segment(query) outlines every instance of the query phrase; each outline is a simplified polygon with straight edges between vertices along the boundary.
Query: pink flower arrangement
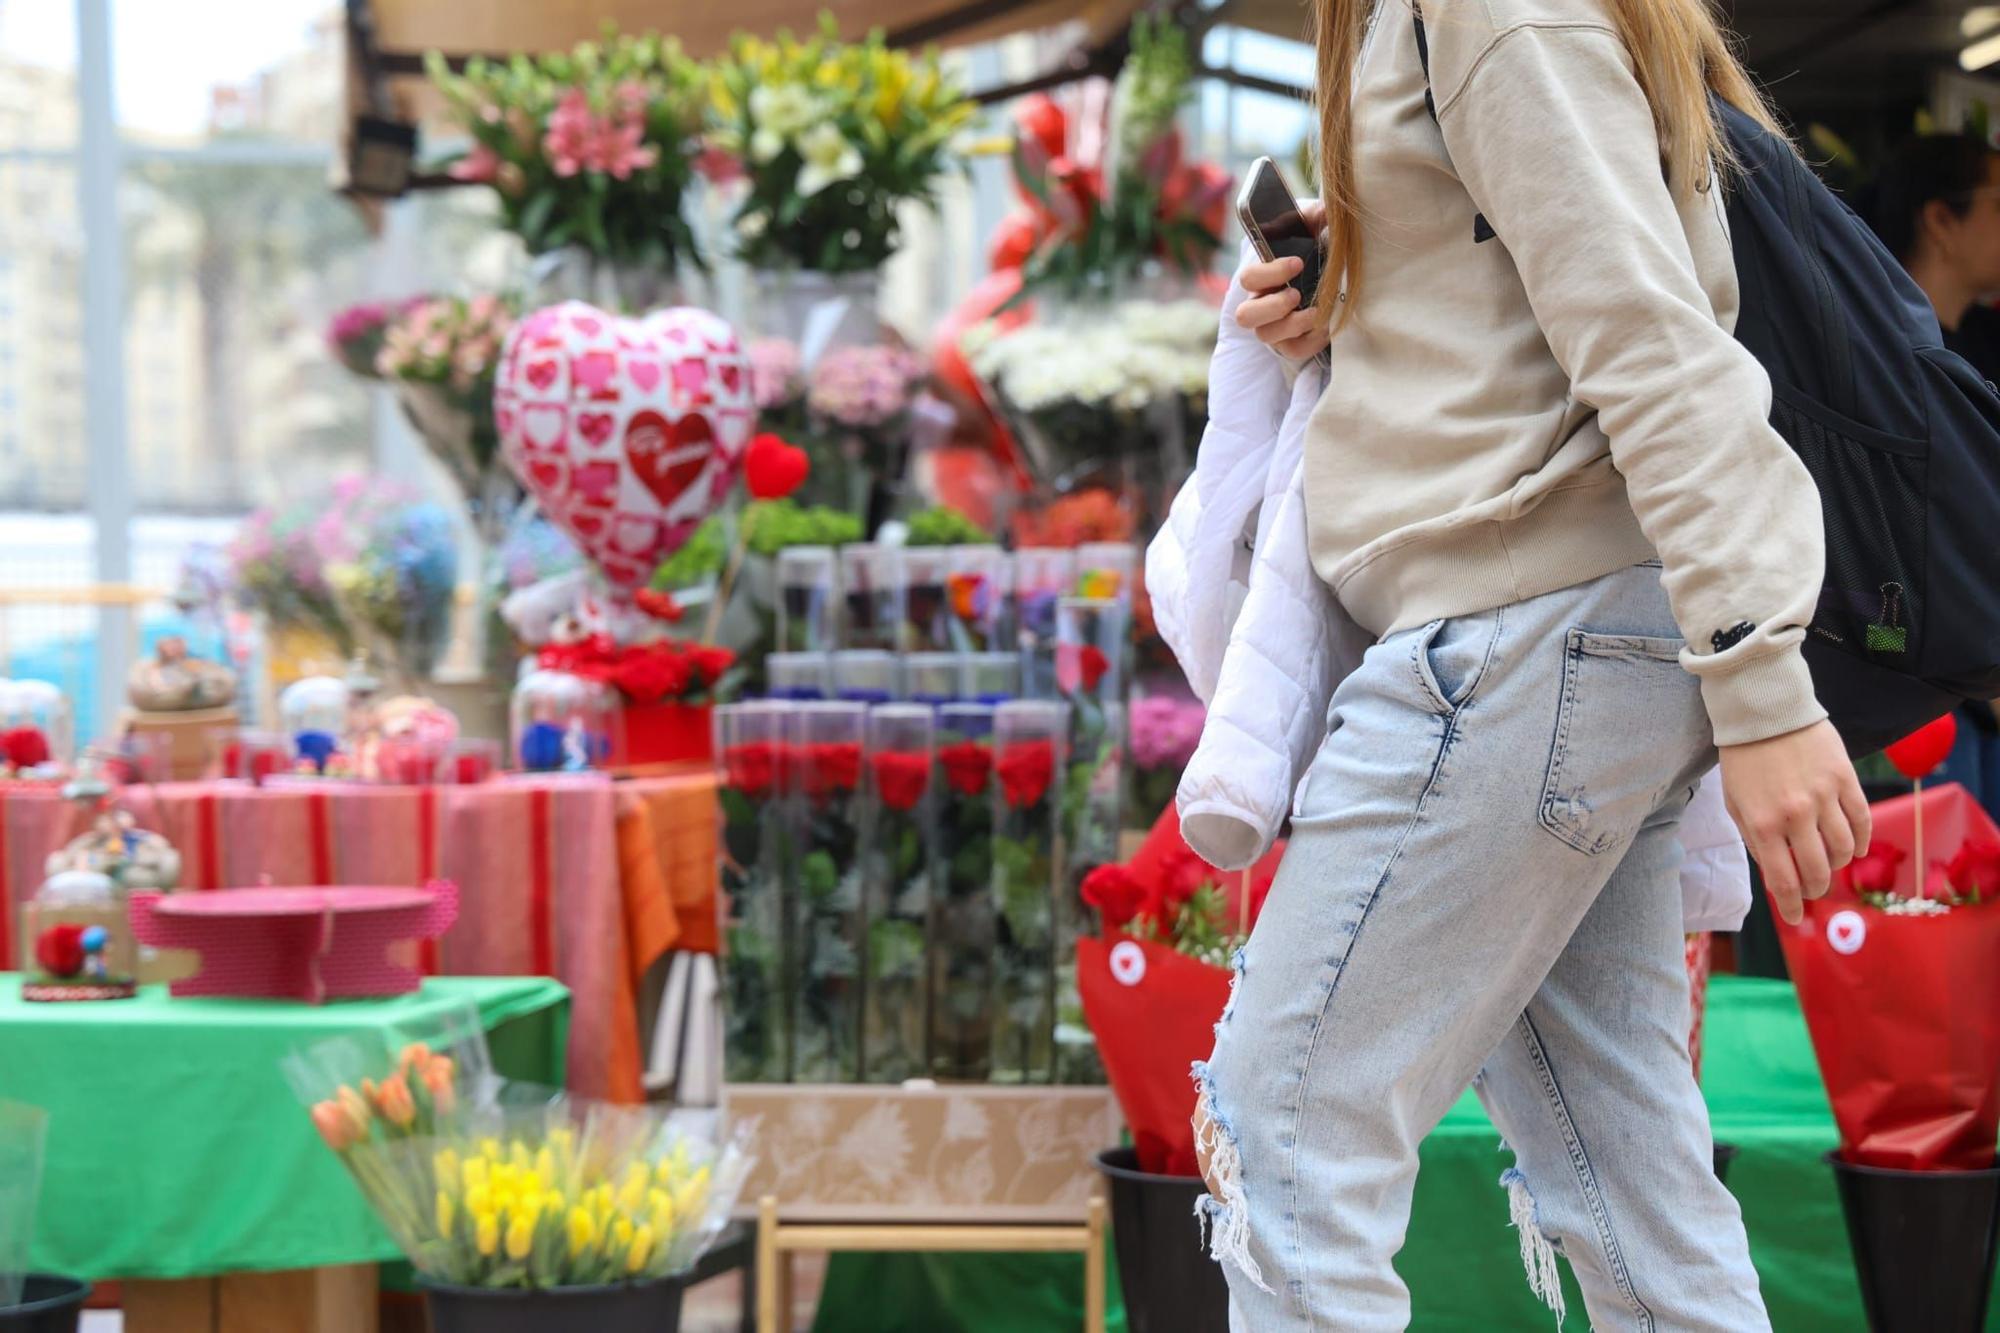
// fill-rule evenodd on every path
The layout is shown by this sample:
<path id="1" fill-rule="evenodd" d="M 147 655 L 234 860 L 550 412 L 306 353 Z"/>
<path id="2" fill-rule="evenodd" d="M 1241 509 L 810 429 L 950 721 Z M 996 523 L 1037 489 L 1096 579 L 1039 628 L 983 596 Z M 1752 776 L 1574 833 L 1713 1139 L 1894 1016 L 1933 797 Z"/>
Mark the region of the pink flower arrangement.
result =
<path id="1" fill-rule="evenodd" d="M 459 393 L 468 393 L 490 374 L 514 317 L 511 308 L 497 296 L 483 295 L 468 301 L 449 297 L 424 299 L 408 306 L 386 327 L 374 365 L 383 378 L 446 384 Z"/>
<path id="2" fill-rule="evenodd" d="M 608 109 L 601 113 L 592 110 L 589 97 L 582 88 L 570 88 L 559 99 L 549 118 L 543 148 L 557 177 L 571 177 L 582 171 L 600 172 L 620 181 L 629 179 L 634 171 L 651 167 L 658 159 L 658 149 L 644 143 L 647 91 L 636 82 L 628 81 L 618 84 L 611 92 Z"/>
<path id="3" fill-rule="evenodd" d="M 1155 696 L 1135 700 L 1130 707 L 1131 749 L 1136 765 L 1143 769 L 1184 768 L 1197 748 L 1205 721 L 1205 708 L 1200 702 Z"/>
<path id="4" fill-rule="evenodd" d="M 754 401 L 760 412 L 770 412 L 795 402 L 802 394 L 802 368 L 797 344 L 787 339 L 773 337 L 753 340 L 748 347 Z"/>
<path id="5" fill-rule="evenodd" d="M 915 387 L 926 371 L 922 359 L 901 348 L 881 345 L 840 347 L 827 351 L 813 368 L 807 395 L 809 409 L 824 420 L 853 429 L 884 427 L 907 411 Z"/>
<path id="6" fill-rule="evenodd" d="M 387 328 L 399 315 L 428 298 L 414 297 L 398 303 L 381 301 L 356 303 L 337 312 L 329 322 L 326 332 L 328 348 L 348 370 L 363 377 L 376 378 L 379 374 L 376 364 Z"/>

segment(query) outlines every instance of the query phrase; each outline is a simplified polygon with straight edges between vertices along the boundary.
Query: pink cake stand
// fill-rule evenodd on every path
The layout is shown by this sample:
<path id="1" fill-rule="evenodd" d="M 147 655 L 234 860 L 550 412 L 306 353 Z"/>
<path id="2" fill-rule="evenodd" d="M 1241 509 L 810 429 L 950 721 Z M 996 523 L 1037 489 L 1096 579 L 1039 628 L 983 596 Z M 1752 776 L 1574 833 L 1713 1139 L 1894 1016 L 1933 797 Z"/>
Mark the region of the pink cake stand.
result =
<path id="1" fill-rule="evenodd" d="M 458 891 L 452 881 L 438 880 L 423 888 L 391 887 L 252 888 L 183 894 L 135 893 L 130 898 L 130 918 L 137 940 L 153 947 L 191 949 L 202 953 L 202 968 L 195 976 L 171 983 L 172 995 L 286 998 L 318 1003 L 330 998 L 391 996 L 416 990 L 422 980 L 417 972 L 388 960 L 388 948 L 399 940 L 433 938 L 443 933 L 457 917 Z"/>

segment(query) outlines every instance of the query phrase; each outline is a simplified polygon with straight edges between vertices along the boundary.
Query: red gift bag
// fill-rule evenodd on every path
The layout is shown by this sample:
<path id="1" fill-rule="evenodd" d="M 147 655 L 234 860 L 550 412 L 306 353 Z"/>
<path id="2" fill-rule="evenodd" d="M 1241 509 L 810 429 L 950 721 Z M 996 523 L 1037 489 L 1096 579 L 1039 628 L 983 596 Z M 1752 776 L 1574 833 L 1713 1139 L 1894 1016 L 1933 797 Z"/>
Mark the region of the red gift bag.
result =
<path id="1" fill-rule="evenodd" d="M 1192 1123 L 1197 1097 L 1190 1066 L 1211 1054 L 1215 1029 L 1229 996 L 1230 972 L 1183 955 L 1164 945 L 1115 936 L 1110 938 L 1084 937 L 1077 940 L 1079 989 L 1086 1018 L 1097 1040 L 1101 1059 L 1134 1139 L 1140 1170 L 1158 1174 L 1198 1176 Z"/>
<path id="2" fill-rule="evenodd" d="M 1982 904 L 1959 906 L 1941 915 L 1896 915 L 1865 904 L 1844 871 L 1827 897 L 1807 904 L 1801 925 L 1778 927 L 1840 1133 L 1844 1161 L 1905 1170 L 1975 1170 L 1993 1167 L 2000 1128 L 2000 909 L 1995 888 L 1981 885 Z M 1913 836 L 1916 801 L 1923 800 L 1927 897 L 1946 890 L 1946 866 L 1969 840 L 2000 841 L 2000 831 L 1961 787 L 1947 783 L 1916 797 L 1901 797 L 1874 806 L 1874 845 L 1895 847 L 1907 855 L 1893 882 L 1894 892 L 1910 897 L 1916 883 Z"/>

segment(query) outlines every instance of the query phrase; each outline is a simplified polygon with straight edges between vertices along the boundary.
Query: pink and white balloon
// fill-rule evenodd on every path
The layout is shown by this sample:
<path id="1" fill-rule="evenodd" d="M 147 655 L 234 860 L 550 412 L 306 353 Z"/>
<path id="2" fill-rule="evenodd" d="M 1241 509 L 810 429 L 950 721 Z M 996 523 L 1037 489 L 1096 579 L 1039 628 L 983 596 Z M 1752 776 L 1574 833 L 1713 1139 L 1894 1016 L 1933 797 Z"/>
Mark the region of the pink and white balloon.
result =
<path id="1" fill-rule="evenodd" d="M 617 591 L 638 589 L 720 503 L 735 476 L 756 419 L 748 363 L 735 331 L 721 317 L 695 308 L 674 308 L 631 319 L 574 301 L 536 311 L 515 325 L 503 348 L 495 388 L 496 421 L 506 462 L 551 520 L 565 530 Z"/>

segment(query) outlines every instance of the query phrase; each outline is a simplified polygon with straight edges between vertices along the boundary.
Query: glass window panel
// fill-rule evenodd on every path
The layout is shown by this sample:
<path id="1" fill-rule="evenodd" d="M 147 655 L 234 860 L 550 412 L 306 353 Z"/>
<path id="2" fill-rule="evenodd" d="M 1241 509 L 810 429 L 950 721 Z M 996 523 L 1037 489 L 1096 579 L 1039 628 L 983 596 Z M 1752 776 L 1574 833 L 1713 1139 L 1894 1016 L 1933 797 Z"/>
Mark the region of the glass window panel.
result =
<path id="1" fill-rule="evenodd" d="M 77 133 L 77 115 L 74 91 L 77 63 L 73 5 L 57 0 L 35 0 L 31 3 L 0 3 L 0 155 L 12 150 L 66 148 L 73 146 Z"/>
<path id="2" fill-rule="evenodd" d="M 8 157 L 0 152 L 0 251 L 8 260 L 0 269 L 0 507 L 56 508 L 81 506 L 86 470 L 83 426 L 81 252 L 74 169 L 62 158 Z"/>
<path id="3" fill-rule="evenodd" d="M 334 0 L 213 0 L 201 7 L 201 21 L 190 21 L 190 7 L 151 0 L 116 0 L 113 17 L 113 58 L 117 113 L 122 131 L 134 142 L 183 145 L 212 139 L 248 137 L 330 145 L 335 140 L 342 95 L 342 6 Z M 69 8 L 52 0 L 39 0 L 51 8 Z"/>

